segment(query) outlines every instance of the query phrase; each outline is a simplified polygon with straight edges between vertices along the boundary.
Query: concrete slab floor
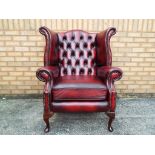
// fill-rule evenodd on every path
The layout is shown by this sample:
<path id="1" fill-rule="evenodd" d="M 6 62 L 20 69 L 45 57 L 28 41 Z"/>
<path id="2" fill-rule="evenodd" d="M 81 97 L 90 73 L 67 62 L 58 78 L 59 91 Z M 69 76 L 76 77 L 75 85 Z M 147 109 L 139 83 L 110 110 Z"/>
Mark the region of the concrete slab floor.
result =
<path id="1" fill-rule="evenodd" d="M 57 113 L 50 119 L 51 131 L 47 134 L 58 135 L 107 135 L 105 134 L 112 135 L 155 135 L 155 98 L 139 98 L 137 99 L 121 99 L 117 100 L 116 118 L 113 124 L 114 131 L 111 133 L 107 130 L 107 126 L 108 118 L 104 113 Z M 0 134 L 3 135 L 39 135 L 44 134 L 43 130 L 45 126 L 42 117 L 43 112 L 43 108 L 42 99 L 0 99 Z"/>

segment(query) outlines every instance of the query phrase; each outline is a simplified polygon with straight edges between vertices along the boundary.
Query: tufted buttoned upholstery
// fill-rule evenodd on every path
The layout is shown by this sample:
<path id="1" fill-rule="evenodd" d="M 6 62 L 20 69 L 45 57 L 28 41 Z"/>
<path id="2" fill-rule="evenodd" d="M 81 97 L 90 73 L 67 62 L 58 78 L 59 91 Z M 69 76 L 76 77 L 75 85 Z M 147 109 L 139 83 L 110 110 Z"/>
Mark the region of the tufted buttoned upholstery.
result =
<path id="1" fill-rule="evenodd" d="M 96 57 L 96 53 L 95 40 L 96 34 L 92 34 L 84 32 L 84 31 L 77 30 L 75 31 L 71 31 L 64 33 L 58 33 L 59 45 L 58 52 L 59 58 L 60 74 L 61 76 L 70 75 L 94 75 L 96 74 L 96 70 L 95 68 L 96 64 L 95 61 Z"/>
<path id="2" fill-rule="evenodd" d="M 110 46 L 110 38 L 116 33 L 116 29 L 112 27 L 104 31 L 97 33 L 88 33 L 84 31 L 80 30 L 74 30 L 63 32 L 56 33 L 52 31 L 45 27 L 40 27 L 40 33 L 44 35 L 46 40 L 44 58 L 44 67 L 37 70 L 36 75 L 40 81 L 45 82 L 43 97 L 44 107 L 44 113 L 43 117 L 46 124 L 45 132 L 49 132 L 49 119 L 53 114 L 53 112 L 106 112 L 109 117 L 108 128 L 109 131 L 113 131 L 111 125 L 115 117 L 116 97 L 116 92 L 114 82 L 118 80 L 122 77 L 122 71 L 116 67 L 112 67 L 112 54 Z"/>

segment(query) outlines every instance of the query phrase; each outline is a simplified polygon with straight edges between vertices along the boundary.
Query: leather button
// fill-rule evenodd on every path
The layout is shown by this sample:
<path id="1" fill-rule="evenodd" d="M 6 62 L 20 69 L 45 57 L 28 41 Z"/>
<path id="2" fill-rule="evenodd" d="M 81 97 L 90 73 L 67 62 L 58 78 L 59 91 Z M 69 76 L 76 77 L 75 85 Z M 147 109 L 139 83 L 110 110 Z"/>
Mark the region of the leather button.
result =
<path id="1" fill-rule="evenodd" d="M 67 65 L 71 65 L 71 61 L 70 58 L 67 62 Z"/>
<path id="2" fill-rule="evenodd" d="M 78 60 L 77 59 L 75 64 L 76 66 L 80 64 L 80 61 Z"/>
<path id="3" fill-rule="evenodd" d="M 75 51 L 73 49 L 71 52 L 71 56 L 74 57 L 75 55 Z"/>
<path id="4" fill-rule="evenodd" d="M 71 40 L 74 40 L 75 38 L 75 36 L 73 36 L 72 35 Z"/>
<path id="5" fill-rule="evenodd" d="M 82 34 L 80 37 L 80 40 L 84 40 L 82 39 L 84 38 Z"/>
<path id="6" fill-rule="evenodd" d="M 92 56 L 92 52 L 90 51 L 88 51 L 88 55 L 87 53 L 88 57 L 90 57 Z"/>
<path id="7" fill-rule="evenodd" d="M 59 42 L 61 43 L 59 44 L 62 49 L 64 46 L 63 42 Z"/>
<path id="8" fill-rule="evenodd" d="M 66 76 L 67 74 L 67 70 L 68 69 L 64 68 L 63 72 Z"/>
<path id="9" fill-rule="evenodd" d="M 63 36 L 63 40 L 67 40 L 67 36 Z"/>
<path id="10" fill-rule="evenodd" d="M 76 46 L 74 47 L 79 48 L 79 43 L 76 43 Z"/>
<path id="11" fill-rule="evenodd" d="M 72 68 L 71 72 L 73 76 L 74 74 L 75 76 L 76 71 L 75 68 Z"/>
<path id="12" fill-rule="evenodd" d="M 82 67 L 80 70 L 80 74 L 84 74 L 84 69 Z"/>
<path id="13" fill-rule="evenodd" d="M 88 46 L 86 42 L 83 44 L 84 49 L 85 48 L 87 48 L 87 46 Z"/>
<path id="14" fill-rule="evenodd" d="M 92 36 L 88 36 L 88 40 L 91 40 L 92 38 Z"/>
<path id="15" fill-rule="evenodd" d="M 88 63 L 88 60 L 86 58 L 84 61 L 84 62 L 85 67 Z"/>
<path id="16" fill-rule="evenodd" d="M 67 43 L 67 48 L 71 48 L 71 43 Z"/>
<path id="17" fill-rule="evenodd" d="M 92 72 L 92 69 L 90 67 L 88 70 L 88 74 L 89 76 Z"/>
<path id="18" fill-rule="evenodd" d="M 85 52 L 81 51 L 80 50 L 79 57 L 81 57 L 85 54 L 83 53 Z"/>
<path id="19" fill-rule="evenodd" d="M 95 47 L 95 43 L 93 43 L 95 42 L 91 43 L 91 48 Z"/>
<path id="20" fill-rule="evenodd" d="M 63 53 L 63 57 L 67 57 L 67 51 L 64 51 Z"/>

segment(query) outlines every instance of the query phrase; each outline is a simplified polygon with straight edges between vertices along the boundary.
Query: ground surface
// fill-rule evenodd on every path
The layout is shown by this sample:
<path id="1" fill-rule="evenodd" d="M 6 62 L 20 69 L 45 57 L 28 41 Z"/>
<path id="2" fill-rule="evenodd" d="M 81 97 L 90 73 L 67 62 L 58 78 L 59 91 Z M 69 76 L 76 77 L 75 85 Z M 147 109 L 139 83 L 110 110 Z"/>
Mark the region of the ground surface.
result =
<path id="1" fill-rule="evenodd" d="M 121 99 L 117 100 L 116 118 L 113 124 L 114 129 L 115 130 L 111 133 L 107 131 L 107 125 L 108 117 L 103 113 L 62 113 L 56 114 L 50 119 L 51 131 L 47 134 L 58 135 L 99 135 L 112 134 L 116 135 L 145 134 L 155 134 L 155 97 L 150 99 Z M 39 134 L 44 134 L 43 129 L 45 125 L 42 118 L 43 109 L 42 104 L 42 100 L 40 99 L 0 99 L 0 134 L 14 135 L 21 134 L 27 135 L 36 134 L 41 135 Z"/>

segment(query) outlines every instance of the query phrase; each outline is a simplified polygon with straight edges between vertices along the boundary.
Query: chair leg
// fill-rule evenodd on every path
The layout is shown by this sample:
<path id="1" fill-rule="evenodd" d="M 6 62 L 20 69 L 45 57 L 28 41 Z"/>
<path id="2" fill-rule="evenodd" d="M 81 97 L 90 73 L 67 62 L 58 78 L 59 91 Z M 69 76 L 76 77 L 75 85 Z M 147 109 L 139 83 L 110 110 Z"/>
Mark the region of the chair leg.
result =
<path id="1" fill-rule="evenodd" d="M 50 129 L 49 118 L 53 116 L 53 114 L 55 113 L 51 112 L 47 114 L 45 113 L 44 112 L 43 118 L 46 125 L 45 129 L 44 127 L 44 132 L 47 133 L 51 130 Z"/>
<path id="2" fill-rule="evenodd" d="M 115 112 L 108 112 L 105 114 L 107 114 L 109 118 L 108 125 L 108 129 L 110 132 L 114 132 L 113 131 L 112 123 L 115 118 Z"/>

